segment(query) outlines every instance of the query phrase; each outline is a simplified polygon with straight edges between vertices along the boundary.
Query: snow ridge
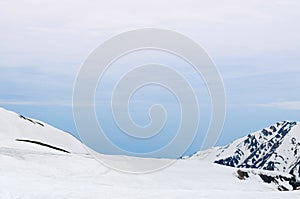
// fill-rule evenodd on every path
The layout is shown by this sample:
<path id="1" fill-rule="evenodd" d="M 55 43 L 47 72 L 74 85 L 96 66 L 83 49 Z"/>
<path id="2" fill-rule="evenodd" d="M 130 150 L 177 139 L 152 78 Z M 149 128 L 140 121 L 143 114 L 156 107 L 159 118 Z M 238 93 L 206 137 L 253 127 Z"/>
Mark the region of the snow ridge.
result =
<path id="1" fill-rule="evenodd" d="M 288 173 L 300 179 L 300 126 L 298 122 L 285 121 L 283 122 L 279 122 L 271 126 L 237 140 L 230 144 L 224 147 L 216 148 L 217 152 L 215 158 L 215 163 L 227 166 L 239 168 L 245 168 L 260 169 Z"/>

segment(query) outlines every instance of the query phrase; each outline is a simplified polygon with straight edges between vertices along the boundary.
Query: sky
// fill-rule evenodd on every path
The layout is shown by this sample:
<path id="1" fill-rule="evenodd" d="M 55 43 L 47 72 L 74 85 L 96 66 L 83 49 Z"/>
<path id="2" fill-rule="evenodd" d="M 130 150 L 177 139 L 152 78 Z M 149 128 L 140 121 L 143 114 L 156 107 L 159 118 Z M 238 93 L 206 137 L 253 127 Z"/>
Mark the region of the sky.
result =
<path id="1" fill-rule="evenodd" d="M 300 2 L 295 0 L 277 1 L 257 1 L 213 1 L 139 1 L 135 0 L 123 1 L 62 1 L 0 1 L 0 71 L 0 106 L 24 115 L 41 120 L 79 137 L 73 120 L 72 105 L 72 97 L 74 82 L 82 64 L 96 47 L 108 39 L 122 32 L 146 27 L 169 29 L 185 35 L 201 45 L 206 51 L 217 67 L 223 79 L 226 95 L 226 116 L 223 131 L 216 145 L 225 145 L 238 138 L 260 129 L 267 127 L 276 122 L 286 120 L 300 121 L 300 94 L 299 90 L 300 58 L 300 25 L 298 21 L 300 17 Z M 146 125 L 148 121 L 145 108 L 150 106 L 152 102 L 163 100 L 166 106 L 173 110 L 171 103 L 175 100 L 169 95 L 164 95 L 160 88 L 149 88 L 135 95 L 137 101 L 143 104 L 134 106 L 136 122 L 142 125 Z M 186 154 L 192 154 L 201 148 L 202 133 L 207 127 L 210 117 L 209 108 L 205 107 L 207 95 L 204 90 L 201 79 L 190 77 L 193 87 L 198 92 L 198 96 L 205 98 L 202 103 L 201 116 L 202 121 L 199 135 Z M 136 150 L 150 150 L 152 146 L 145 147 L 132 145 L 132 143 L 122 142 L 125 148 Z M 178 122 L 175 116 L 170 121 L 168 132 L 172 132 Z M 169 60 L 167 56 L 163 59 L 177 67 L 181 61 Z M 97 112 L 99 118 L 103 117 L 104 108 L 98 107 Z M 149 101 L 149 93 L 161 94 L 159 98 L 154 97 Z M 111 128 L 112 122 L 106 121 L 103 128 Z M 95 98 L 101 100 L 101 86 Z M 138 59 L 138 53 L 128 64 L 133 64 L 132 60 Z M 147 54 L 139 55 L 147 60 Z M 116 142 L 122 140 L 117 137 Z"/>

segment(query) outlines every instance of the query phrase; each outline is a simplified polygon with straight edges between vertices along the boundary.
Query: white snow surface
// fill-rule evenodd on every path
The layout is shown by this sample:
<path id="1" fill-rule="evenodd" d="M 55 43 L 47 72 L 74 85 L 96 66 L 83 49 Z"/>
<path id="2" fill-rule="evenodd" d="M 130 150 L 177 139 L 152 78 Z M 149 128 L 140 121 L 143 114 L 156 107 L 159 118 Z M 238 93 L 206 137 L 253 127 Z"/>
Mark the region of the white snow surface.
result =
<path id="1" fill-rule="evenodd" d="M 191 159 L 203 159 L 204 157 L 212 162 L 222 160 L 226 161 L 219 164 L 243 168 L 251 168 L 273 170 L 278 172 L 293 173 L 299 182 L 300 180 L 300 176 L 298 171 L 300 168 L 300 124 L 296 122 L 285 121 L 272 125 L 272 126 L 250 134 L 234 141 L 226 146 L 213 148 L 206 151 L 200 151 L 191 157 Z M 231 157 L 231 161 L 227 159 Z"/>
<path id="2" fill-rule="evenodd" d="M 259 178 L 253 177 L 245 181 L 239 180 L 236 173 L 237 169 L 214 164 L 209 158 L 195 158 L 180 160 L 168 168 L 153 173 L 136 175 L 137 174 L 125 174 L 107 168 L 90 156 L 80 142 L 69 134 L 54 128 L 42 122 L 43 126 L 36 123 L 21 118 L 16 114 L 0 108 L 0 198 L 20 198 L 24 199 L 47 198 L 85 198 L 89 199 L 98 198 L 219 198 L 258 198 L 280 199 L 285 198 L 300 198 L 300 191 L 282 192 L 277 191 L 277 188 L 271 185 L 262 183 Z M 66 153 L 42 146 L 30 143 L 16 141 L 16 139 L 23 139 L 42 142 L 72 152 Z M 119 156 L 116 160 L 122 162 L 122 158 L 132 158 Z M 153 163 L 161 160 L 153 159 Z"/>

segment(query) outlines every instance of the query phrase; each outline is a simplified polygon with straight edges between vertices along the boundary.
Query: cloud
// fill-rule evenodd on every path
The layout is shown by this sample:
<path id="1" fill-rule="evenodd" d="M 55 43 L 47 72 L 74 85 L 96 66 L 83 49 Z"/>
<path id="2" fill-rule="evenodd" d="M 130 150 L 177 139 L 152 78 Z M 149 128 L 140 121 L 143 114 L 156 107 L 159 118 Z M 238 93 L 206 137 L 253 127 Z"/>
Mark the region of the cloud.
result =
<path id="1" fill-rule="evenodd" d="M 121 32 L 138 28 L 147 27 L 167 28 L 185 34 L 205 47 L 216 64 L 225 80 L 238 79 L 252 79 L 256 75 L 266 75 L 267 80 L 281 72 L 299 73 L 299 55 L 298 50 L 300 26 L 291 22 L 300 17 L 296 1 L 275 2 L 271 1 L 219 1 L 215 0 L 209 1 L 158 1 L 158 0 L 143 2 L 137 0 L 119 1 L 115 0 L 109 1 L 92 1 L 88 3 L 80 0 L 70 1 L 38 1 L 31 0 L 25 3 L 12 1 L 0 1 L 0 15 L 1 33 L 0 42 L 2 46 L 0 50 L 0 88 L 11 86 L 11 88 L 2 89 L 6 95 L 12 92 L 21 92 L 35 90 L 38 96 L 45 96 L 45 100 L 49 100 L 48 96 L 54 93 L 63 92 L 70 96 L 75 79 L 80 67 L 91 51 L 104 41 Z M 18 88 L 23 88 L 19 91 L 13 88 L 14 84 Z M 284 83 L 282 87 L 292 85 Z M 281 77 L 275 80 L 280 81 Z"/>
<path id="2" fill-rule="evenodd" d="M 51 102 L 37 101 L 31 101 L 13 100 L 0 100 L 0 105 L 8 105 L 25 106 L 38 106 L 36 107 L 45 106 L 50 106 L 63 107 L 67 107 L 72 106 L 72 104 L 68 102 L 64 101 Z"/>
<path id="3" fill-rule="evenodd" d="M 281 109 L 288 110 L 300 110 L 300 101 L 284 101 L 282 102 L 271 103 L 265 104 L 258 104 L 255 106 L 264 107 L 269 107 Z"/>
<path id="4" fill-rule="evenodd" d="M 255 88 L 267 87 L 272 84 L 285 90 L 285 95 L 291 99 L 298 98 L 294 94 L 298 84 L 298 78 L 294 78 L 293 74 L 299 74 L 299 61 L 300 25 L 293 22 L 300 17 L 298 9 L 300 2 L 292 0 L 282 1 L 237 1 L 233 0 L 225 1 L 198 1 L 186 0 L 162 1 L 156 0 L 143 2 L 136 0 L 120 1 L 116 0 L 106 1 L 91 1 L 87 3 L 81 0 L 43 1 L 31 0 L 24 3 L 13 1 L 0 1 L 1 46 L 0 53 L 0 88 L 2 96 L 21 92 L 27 99 L 32 97 L 52 101 L 56 98 L 61 99 L 71 98 L 72 86 L 80 67 L 91 51 L 104 41 L 121 32 L 138 28 L 149 27 L 166 28 L 180 32 L 188 36 L 205 47 L 217 65 L 227 84 L 227 90 L 233 93 L 238 89 L 243 88 L 242 92 L 248 89 L 250 95 L 255 97 L 260 90 Z M 269 89 L 268 93 L 274 93 L 275 100 L 279 98 L 275 89 Z M 19 102 L 5 102 L 20 104 L 29 102 L 21 102 L 24 98 L 14 98 Z M 263 80 L 254 76 L 266 76 Z M 285 109 L 290 106 L 286 104 L 281 104 Z M 271 104 L 267 106 L 280 106 L 277 104 Z M 38 104 L 36 100 L 30 104 Z"/>
<path id="5" fill-rule="evenodd" d="M 0 43 L 4 46 L 0 50 L 0 66 L 33 66 L 37 68 L 42 66 L 51 72 L 62 68 L 62 65 L 71 65 L 79 66 L 90 52 L 99 44 L 116 34 L 124 31 L 144 27 L 155 27 L 172 29 L 184 33 L 205 46 L 215 56 L 224 59 L 233 59 L 236 63 L 240 62 L 238 57 L 243 56 L 253 57 L 260 53 L 277 51 L 298 54 L 298 47 L 294 44 L 299 42 L 299 26 L 292 22 L 300 16 L 298 10 L 299 4 L 295 1 L 276 2 L 272 1 L 213 1 L 158 1 L 158 0 L 143 2 L 137 0 L 121 1 L 114 0 L 108 1 L 91 1 L 87 3 L 83 1 L 30 1 L 25 3 L 12 1 L 0 1 L 0 14 L 1 34 Z M 64 74 L 69 72 L 65 69 Z M 275 58 L 279 56 L 271 56 Z"/>
<path id="6" fill-rule="evenodd" d="M 54 101 L 48 102 L 44 100 L 45 101 L 29 100 L 6 100 L 0 99 L 0 106 L 2 105 L 6 105 L 25 106 L 44 107 L 74 107 L 72 106 L 81 107 L 87 107 L 102 106 L 107 107 L 110 102 L 111 101 L 107 101 L 95 102 L 95 104 L 91 104 L 88 102 L 73 103 L 70 99 L 70 101 L 64 100 L 66 101 Z"/>

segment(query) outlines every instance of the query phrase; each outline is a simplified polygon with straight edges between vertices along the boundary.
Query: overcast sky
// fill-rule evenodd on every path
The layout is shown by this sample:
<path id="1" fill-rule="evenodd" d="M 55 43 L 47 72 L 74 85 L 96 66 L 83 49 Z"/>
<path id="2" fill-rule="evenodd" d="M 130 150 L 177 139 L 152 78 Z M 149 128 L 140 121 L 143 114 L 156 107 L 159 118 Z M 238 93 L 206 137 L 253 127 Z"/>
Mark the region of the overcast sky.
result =
<path id="1" fill-rule="evenodd" d="M 268 1 L 255 0 L 251 1 L 219 1 L 215 0 L 205 1 L 161 1 L 156 0 L 148 1 L 114 1 L 6 1 L 0 1 L 0 71 L 0 105 L 4 107 L 29 116 L 43 120 L 53 125 L 72 132 L 76 136 L 71 110 L 73 85 L 81 65 L 93 49 L 109 38 L 124 31 L 147 27 L 164 28 L 176 31 L 186 35 L 204 47 L 217 66 L 223 78 L 227 96 L 227 116 L 223 132 L 218 144 L 226 144 L 234 139 L 282 120 L 300 120 L 300 81 L 299 77 L 300 73 L 300 22 L 300 2 L 296 0 Z M 197 143 L 192 147 L 191 152 L 197 149 Z"/>

